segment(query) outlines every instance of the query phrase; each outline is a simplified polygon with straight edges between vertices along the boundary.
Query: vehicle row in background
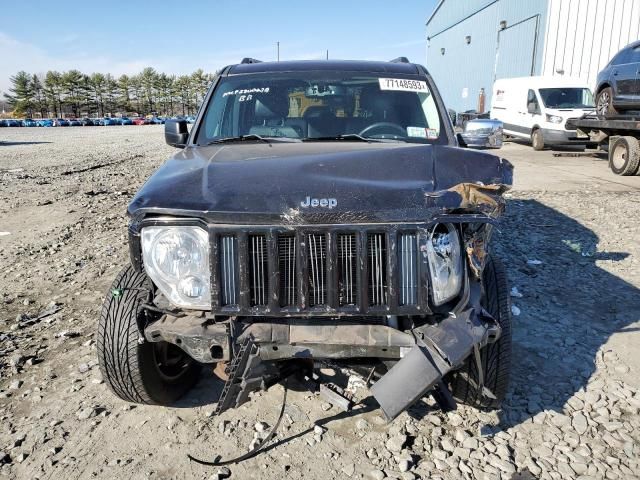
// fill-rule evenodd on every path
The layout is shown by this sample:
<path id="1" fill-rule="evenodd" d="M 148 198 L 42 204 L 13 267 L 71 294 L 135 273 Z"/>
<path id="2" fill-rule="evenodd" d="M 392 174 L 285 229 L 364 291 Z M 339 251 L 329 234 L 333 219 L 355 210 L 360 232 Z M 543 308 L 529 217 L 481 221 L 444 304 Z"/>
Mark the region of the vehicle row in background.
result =
<path id="1" fill-rule="evenodd" d="M 162 124 L 169 118 L 180 120 L 185 120 L 189 123 L 194 123 L 195 116 L 187 116 L 165 117 L 160 116 L 140 117 L 131 118 L 124 116 L 122 117 L 82 118 L 80 119 L 75 118 L 33 119 L 29 118 L 25 119 L 0 119 L 0 127 L 56 127 L 79 126 L 99 126 L 122 125 L 139 125 Z"/>

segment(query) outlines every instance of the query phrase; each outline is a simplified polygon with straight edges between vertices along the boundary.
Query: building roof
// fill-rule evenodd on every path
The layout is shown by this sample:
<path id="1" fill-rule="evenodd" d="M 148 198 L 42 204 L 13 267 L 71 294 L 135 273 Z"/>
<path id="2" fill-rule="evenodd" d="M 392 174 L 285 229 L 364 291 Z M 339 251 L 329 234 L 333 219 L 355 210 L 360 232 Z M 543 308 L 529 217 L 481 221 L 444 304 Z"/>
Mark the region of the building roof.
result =
<path id="1" fill-rule="evenodd" d="M 436 14 L 444 2 L 446 0 L 440 0 L 436 6 L 433 11 L 428 18 L 426 24 L 428 25 Z"/>
<path id="2" fill-rule="evenodd" d="M 231 66 L 228 72 L 229 75 L 253 73 L 306 71 L 314 70 L 319 71 L 349 71 L 383 73 L 410 74 L 415 75 L 421 73 L 416 64 L 399 62 L 365 61 L 343 60 L 302 60 L 298 61 L 263 62 L 249 63 L 242 63 Z"/>

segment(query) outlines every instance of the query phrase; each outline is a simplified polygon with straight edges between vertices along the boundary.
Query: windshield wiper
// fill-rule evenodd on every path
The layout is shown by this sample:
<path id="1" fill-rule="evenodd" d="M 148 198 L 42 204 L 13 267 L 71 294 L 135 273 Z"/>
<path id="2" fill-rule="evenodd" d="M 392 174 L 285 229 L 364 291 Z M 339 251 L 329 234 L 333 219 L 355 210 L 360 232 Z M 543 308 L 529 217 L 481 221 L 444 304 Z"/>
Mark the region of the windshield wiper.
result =
<path id="1" fill-rule="evenodd" d="M 382 140 L 364 137 L 358 134 L 342 134 L 340 135 L 331 136 L 313 137 L 309 137 L 302 140 L 305 141 L 321 141 L 342 140 L 361 141 L 369 143 L 374 142 L 379 142 Z"/>
<path id="2" fill-rule="evenodd" d="M 235 142 L 251 140 L 256 140 L 261 141 L 267 143 L 271 143 L 271 140 L 256 134 L 245 134 L 247 135 L 242 135 L 231 137 L 227 137 L 213 140 L 207 143 L 206 145 Z"/>

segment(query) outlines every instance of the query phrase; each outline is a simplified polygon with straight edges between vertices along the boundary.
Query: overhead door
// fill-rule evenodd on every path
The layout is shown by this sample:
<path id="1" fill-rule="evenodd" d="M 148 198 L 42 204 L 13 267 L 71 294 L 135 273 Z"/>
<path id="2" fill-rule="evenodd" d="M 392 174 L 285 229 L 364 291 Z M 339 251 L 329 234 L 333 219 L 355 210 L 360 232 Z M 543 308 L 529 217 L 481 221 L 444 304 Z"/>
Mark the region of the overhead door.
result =
<path id="1" fill-rule="evenodd" d="M 528 76 L 534 74 L 534 60 L 536 52 L 538 21 L 537 15 L 513 24 L 513 25 L 499 31 L 496 55 L 495 70 L 495 75 L 494 79 Z"/>

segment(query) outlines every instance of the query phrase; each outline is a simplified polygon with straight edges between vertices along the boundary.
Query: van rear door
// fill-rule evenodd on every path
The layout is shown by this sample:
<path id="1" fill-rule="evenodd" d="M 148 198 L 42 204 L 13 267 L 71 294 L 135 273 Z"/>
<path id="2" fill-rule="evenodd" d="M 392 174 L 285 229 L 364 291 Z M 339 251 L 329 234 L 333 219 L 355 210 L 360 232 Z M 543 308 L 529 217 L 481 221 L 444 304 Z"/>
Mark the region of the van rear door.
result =
<path id="1" fill-rule="evenodd" d="M 494 89 L 492 97 L 491 118 L 499 120 L 503 122 L 505 132 L 511 135 L 516 135 L 519 133 L 515 129 L 518 119 L 517 107 L 516 103 L 517 95 L 517 90 L 513 84 L 497 81 L 494 85 Z"/>

